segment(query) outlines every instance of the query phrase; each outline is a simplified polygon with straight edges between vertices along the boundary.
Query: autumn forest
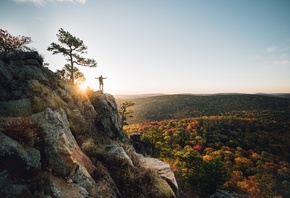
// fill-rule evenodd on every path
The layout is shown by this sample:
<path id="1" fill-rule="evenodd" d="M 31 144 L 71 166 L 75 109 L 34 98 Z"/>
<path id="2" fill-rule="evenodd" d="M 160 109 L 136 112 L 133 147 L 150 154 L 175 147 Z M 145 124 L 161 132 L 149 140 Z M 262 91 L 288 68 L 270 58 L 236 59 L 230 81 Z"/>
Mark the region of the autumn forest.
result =
<path id="1" fill-rule="evenodd" d="M 132 99 L 137 104 L 131 108 L 134 110 L 134 116 L 124 128 L 128 135 L 138 133 L 142 134 L 140 143 L 135 144 L 135 148 L 144 154 L 164 160 L 170 164 L 176 175 L 181 191 L 185 197 L 195 195 L 202 197 L 207 197 L 212 194 L 218 189 L 233 193 L 255 197 L 290 197 L 290 191 L 290 101 L 288 96 L 252 95 L 212 95 L 208 96 L 178 95 L 161 96 Z"/>

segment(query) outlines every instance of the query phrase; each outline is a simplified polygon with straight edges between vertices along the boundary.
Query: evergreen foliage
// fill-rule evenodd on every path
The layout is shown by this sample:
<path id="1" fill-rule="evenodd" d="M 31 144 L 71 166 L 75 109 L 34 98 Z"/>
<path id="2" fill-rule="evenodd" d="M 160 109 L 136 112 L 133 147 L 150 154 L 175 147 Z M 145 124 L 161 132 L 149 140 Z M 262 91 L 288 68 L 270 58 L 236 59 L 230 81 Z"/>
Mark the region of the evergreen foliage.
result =
<path id="1" fill-rule="evenodd" d="M 60 78 L 66 81 L 70 81 L 71 71 L 70 71 L 71 69 L 69 64 L 65 64 L 62 70 L 57 70 L 57 74 L 58 74 Z M 73 69 L 73 75 L 74 83 L 76 84 L 80 84 L 86 81 L 85 75 L 77 68 L 75 66 Z"/>
<path id="2" fill-rule="evenodd" d="M 119 108 L 119 112 L 121 120 L 122 126 L 127 125 L 128 125 L 128 118 L 132 118 L 133 116 L 134 111 L 131 109 L 127 109 L 130 107 L 134 106 L 135 104 L 134 102 L 130 101 L 126 101 L 121 104 Z"/>
<path id="3" fill-rule="evenodd" d="M 75 71 L 76 65 L 78 65 L 91 67 L 95 67 L 97 66 L 97 62 L 93 59 L 84 58 L 82 55 L 86 53 L 87 53 L 87 46 L 84 45 L 83 41 L 76 37 L 72 35 L 67 31 L 63 30 L 65 29 L 60 28 L 58 35 L 57 33 L 58 41 L 62 44 L 58 44 L 53 42 L 47 49 L 48 51 L 52 51 L 53 54 L 61 54 L 65 57 L 69 64 L 65 66 L 64 70 L 70 72 L 69 77 L 70 80 L 73 85 L 75 82 L 75 75 L 76 69 Z"/>

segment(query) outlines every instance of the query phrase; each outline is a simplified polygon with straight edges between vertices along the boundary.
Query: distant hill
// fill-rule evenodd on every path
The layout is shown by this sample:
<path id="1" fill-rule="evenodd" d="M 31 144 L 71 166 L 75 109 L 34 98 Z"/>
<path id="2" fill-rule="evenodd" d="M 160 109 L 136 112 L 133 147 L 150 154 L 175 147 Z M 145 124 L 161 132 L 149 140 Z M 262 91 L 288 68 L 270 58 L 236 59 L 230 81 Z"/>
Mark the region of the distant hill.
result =
<path id="1" fill-rule="evenodd" d="M 158 93 L 154 93 L 150 94 L 140 94 L 128 95 L 124 94 L 114 95 L 115 98 L 122 99 L 132 99 L 130 100 L 137 98 L 145 98 L 149 97 L 158 96 L 164 95 L 166 94 Z"/>
<path id="2" fill-rule="evenodd" d="M 158 121 L 168 119 L 174 119 L 194 117 L 218 115 L 230 115 L 243 117 L 243 114 L 253 114 L 253 116 L 259 116 L 263 119 L 268 119 L 262 115 L 266 116 L 265 111 L 269 116 L 269 110 L 271 113 L 271 119 L 281 120 L 290 119 L 290 94 L 221 94 L 203 95 L 181 94 L 175 95 L 161 95 L 157 96 L 137 97 L 116 98 L 117 104 L 130 100 L 136 103 L 132 108 L 134 111 L 134 117 L 129 120 L 130 123 L 138 123 L 148 121 Z"/>

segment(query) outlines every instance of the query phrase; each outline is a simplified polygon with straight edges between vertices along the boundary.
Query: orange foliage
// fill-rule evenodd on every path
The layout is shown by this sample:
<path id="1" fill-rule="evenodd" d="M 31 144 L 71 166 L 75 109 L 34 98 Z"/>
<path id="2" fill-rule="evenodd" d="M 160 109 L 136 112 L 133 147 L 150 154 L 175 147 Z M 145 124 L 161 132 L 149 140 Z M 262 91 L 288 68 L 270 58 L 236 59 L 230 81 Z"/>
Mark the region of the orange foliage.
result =
<path id="1" fill-rule="evenodd" d="M 262 198 L 264 197 L 261 192 L 261 191 L 256 184 L 255 177 L 256 176 L 249 176 L 249 177 L 244 179 L 243 181 L 237 182 L 237 186 L 239 187 L 248 194 L 256 198 Z"/>

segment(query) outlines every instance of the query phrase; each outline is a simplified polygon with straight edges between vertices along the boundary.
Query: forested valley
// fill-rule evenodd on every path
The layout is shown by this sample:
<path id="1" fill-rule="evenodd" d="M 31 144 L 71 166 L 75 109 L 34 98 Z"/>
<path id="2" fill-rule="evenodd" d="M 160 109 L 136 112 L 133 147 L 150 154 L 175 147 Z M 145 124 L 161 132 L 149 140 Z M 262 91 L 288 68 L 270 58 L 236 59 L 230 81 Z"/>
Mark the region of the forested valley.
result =
<path id="1" fill-rule="evenodd" d="M 188 197 L 197 195 L 201 197 L 207 197 L 219 189 L 229 192 L 256 197 L 290 197 L 290 100 L 288 96 L 252 95 L 237 94 L 233 95 L 211 95 L 207 96 L 189 95 L 170 95 L 131 99 L 137 104 L 132 107 L 134 111 L 134 116 L 124 128 L 128 136 L 138 133 L 142 134 L 140 142 L 135 143 L 135 149 L 144 154 L 161 159 L 169 163 L 174 171 L 183 196 Z"/>

